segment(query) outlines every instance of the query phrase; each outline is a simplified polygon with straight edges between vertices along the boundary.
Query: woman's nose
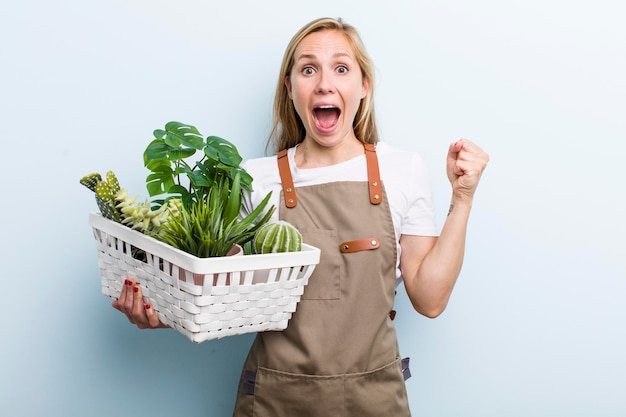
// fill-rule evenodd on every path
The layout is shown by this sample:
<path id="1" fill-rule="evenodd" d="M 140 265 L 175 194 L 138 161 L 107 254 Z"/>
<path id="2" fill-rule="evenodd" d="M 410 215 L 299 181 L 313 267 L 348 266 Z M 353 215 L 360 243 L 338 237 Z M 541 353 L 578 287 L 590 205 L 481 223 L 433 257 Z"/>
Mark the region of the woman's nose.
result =
<path id="1" fill-rule="evenodd" d="M 316 87 L 316 92 L 319 94 L 324 94 L 331 93 L 335 91 L 334 85 L 332 81 L 332 77 L 325 71 L 321 71 L 319 74 L 318 83 Z"/>

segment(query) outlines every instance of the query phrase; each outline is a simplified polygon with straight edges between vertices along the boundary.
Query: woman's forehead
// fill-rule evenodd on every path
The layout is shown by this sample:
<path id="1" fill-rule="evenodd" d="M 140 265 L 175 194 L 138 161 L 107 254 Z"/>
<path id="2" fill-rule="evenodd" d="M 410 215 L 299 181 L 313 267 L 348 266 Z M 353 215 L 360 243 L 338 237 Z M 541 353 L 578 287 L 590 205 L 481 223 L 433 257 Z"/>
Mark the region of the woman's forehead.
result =
<path id="1" fill-rule="evenodd" d="M 312 33 L 303 38 L 296 48 L 294 56 L 295 60 L 306 58 L 312 58 L 319 57 L 320 55 L 336 57 L 346 57 L 354 60 L 355 54 L 353 48 L 346 35 L 340 31 L 334 30 L 325 30 Z"/>

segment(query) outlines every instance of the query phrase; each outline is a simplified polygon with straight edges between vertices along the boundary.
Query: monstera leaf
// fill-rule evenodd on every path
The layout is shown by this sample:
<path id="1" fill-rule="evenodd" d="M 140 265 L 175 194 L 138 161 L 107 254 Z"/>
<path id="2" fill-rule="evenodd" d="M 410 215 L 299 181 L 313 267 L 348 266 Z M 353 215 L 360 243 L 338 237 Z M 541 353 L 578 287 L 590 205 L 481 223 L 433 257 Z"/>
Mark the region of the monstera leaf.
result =
<path id="1" fill-rule="evenodd" d="M 166 124 L 164 129 L 158 129 L 153 132 L 154 138 L 143 152 L 144 164 L 150 172 L 146 179 L 147 190 L 155 203 L 161 204 L 171 198 L 181 198 L 186 207 L 199 202 L 209 194 L 210 189 L 220 182 L 225 180 L 227 187 L 231 185 L 237 175 L 242 189 L 251 190 L 252 177 L 244 170 L 240 166 L 242 159 L 235 145 L 223 138 L 216 136 L 208 136 L 205 140 L 196 127 L 182 123 L 173 121 Z M 199 159 L 194 162 L 188 160 L 199 152 Z"/>

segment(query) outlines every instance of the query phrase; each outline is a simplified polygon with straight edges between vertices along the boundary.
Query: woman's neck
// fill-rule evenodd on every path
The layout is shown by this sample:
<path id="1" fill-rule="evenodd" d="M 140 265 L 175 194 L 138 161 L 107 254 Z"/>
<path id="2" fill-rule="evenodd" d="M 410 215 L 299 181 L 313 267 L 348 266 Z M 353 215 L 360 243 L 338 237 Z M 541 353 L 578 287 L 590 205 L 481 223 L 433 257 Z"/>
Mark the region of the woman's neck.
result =
<path id="1" fill-rule="evenodd" d="M 296 147 L 295 160 L 296 165 L 299 169 L 316 168 L 335 165 L 347 161 L 363 154 L 363 145 L 356 137 L 352 140 L 346 140 L 334 146 L 324 146 L 307 137 Z"/>

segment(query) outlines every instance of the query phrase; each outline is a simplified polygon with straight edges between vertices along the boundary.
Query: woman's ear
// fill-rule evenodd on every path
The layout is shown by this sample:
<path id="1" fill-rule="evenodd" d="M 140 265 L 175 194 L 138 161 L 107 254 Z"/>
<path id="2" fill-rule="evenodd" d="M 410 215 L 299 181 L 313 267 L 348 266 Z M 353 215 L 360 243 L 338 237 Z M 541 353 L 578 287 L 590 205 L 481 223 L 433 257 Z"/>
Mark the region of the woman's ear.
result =
<path id="1" fill-rule="evenodd" d="M 363 79 L 362 86 L 362 92 L 361 99 L 364 99 L 367 95 L 369 91 L 369 79 L 368 79 L 364 77 Z"/>
<path id="2" fill-rule="evenodd" d="M 292 89 L 290 77 L 288 74 L 285 78 L 284 82 L 290 99 L 293 99 L 292 94 Z"/>

